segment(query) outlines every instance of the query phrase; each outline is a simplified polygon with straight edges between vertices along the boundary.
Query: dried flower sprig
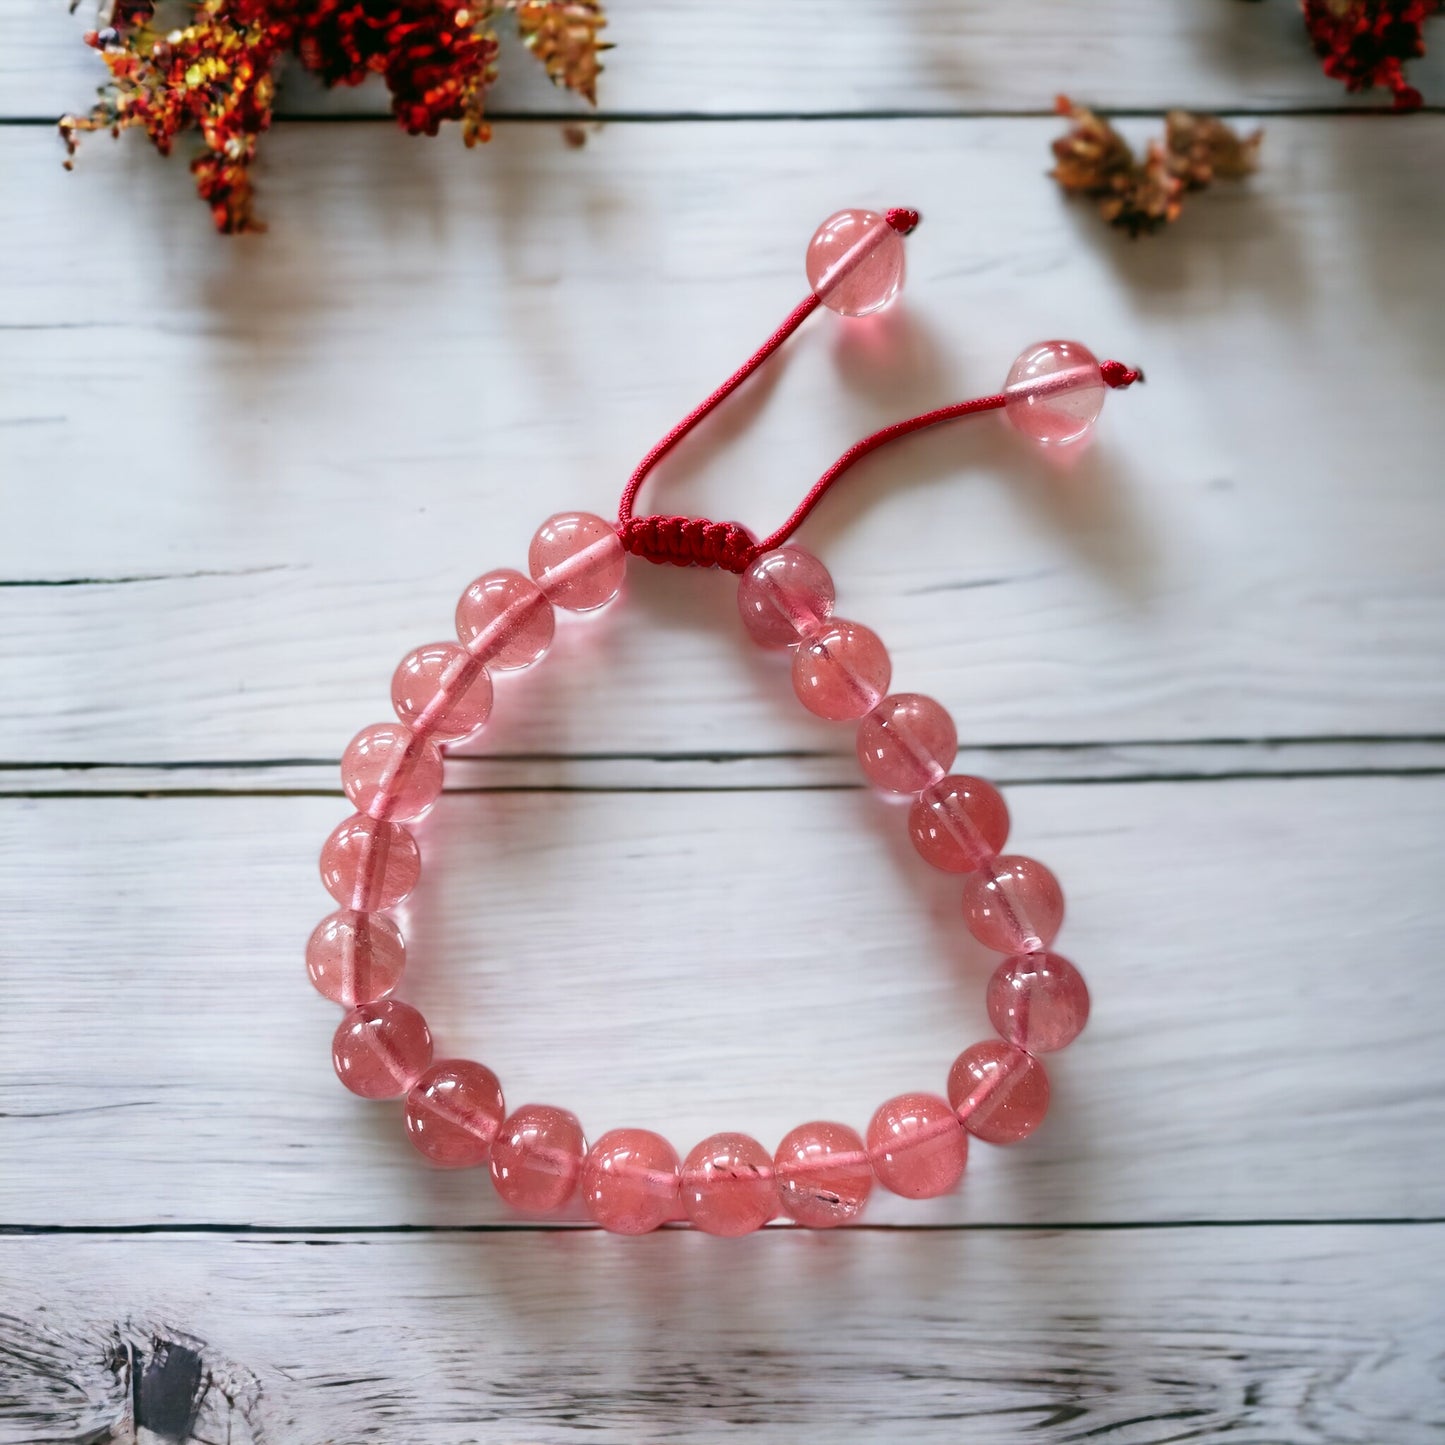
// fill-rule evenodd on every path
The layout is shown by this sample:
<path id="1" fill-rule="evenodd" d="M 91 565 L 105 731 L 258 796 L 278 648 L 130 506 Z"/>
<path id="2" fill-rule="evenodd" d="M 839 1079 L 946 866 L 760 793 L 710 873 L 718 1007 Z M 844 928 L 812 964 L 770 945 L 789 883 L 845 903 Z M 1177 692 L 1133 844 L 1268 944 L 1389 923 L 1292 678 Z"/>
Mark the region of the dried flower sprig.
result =
<path id="1" fill-rule="evenodd" d="M 1395 110 L 1415 110 L 1423 103 L 1422 94 L 1405 79 L 1404 63 L 1425 54 L 1424 23 L 1442 10 L 1442 0 L 1301 0 L 1306 25 L 1327 76 L 1342 81 L 1351 93 L 1382 86 L 1393 93 Z"/>
<path id="2" fill-rule="evenodd" d="M 196 130 L 202 147 L 191 168 L 218 230 L 229 233 L 262 229 L 254 214 L 251 173 L 259 138 L 273 120 L 277 68 L 291 55 L 328 86 L 354 85 L 374 74 L 384 77 L 398 123 L 409 133 L 435 135 L 443 122 L 459 121 L 467 146 L 490 139 L 483 104 L 497 73 L 497 21 L 506 15 L 553 81 L 595 104 L 605 21 L 600 0 L 202 0 L 191 5 L 190 24 L 165 30 L 157 20 L 155 0 L 113 0 L 103 28 L 85 37 L 104 59 L 111 76 L 96 106 L 86 115 L 66 115 L 59 124 L 71 157 L 81 132 L 141 127 L 161 154 L 169 154 L 180 132 Z"/>
<path id="3" fill-rule="evenodd" d="M 1142 161 L 1108 120 L 1060 95 L 1056 102 L 1056 111 L 1072 120 L 1072 129 L 1052 143 L 1056 162 L 1051 176 L 1067 191 L 1095 197 L 1103 219 L 1135 236 L 1157 230 L 1178 218 L 1185 193 L 1204 189 L 1216 179 L 1236 179 L 1255 171 L 1262 130 L 1243 137 L 1215 117 L 1177 110 L 1167 113 L 1164 139 L 1151 140 Z"/>

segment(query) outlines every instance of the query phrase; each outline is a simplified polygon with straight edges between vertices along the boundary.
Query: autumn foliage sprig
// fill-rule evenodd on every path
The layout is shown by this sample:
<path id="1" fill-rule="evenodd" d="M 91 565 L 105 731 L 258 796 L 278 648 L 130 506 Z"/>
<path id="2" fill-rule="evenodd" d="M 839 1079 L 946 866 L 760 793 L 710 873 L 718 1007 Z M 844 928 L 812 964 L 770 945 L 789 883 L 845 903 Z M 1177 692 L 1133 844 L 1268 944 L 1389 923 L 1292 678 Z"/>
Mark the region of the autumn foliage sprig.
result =
<path id="1" fill-rule="evenodd" d="M 1301 0 L 1306 25 L 1327 76 L 1343 82 L 1351 93 L 1382 87 L 1392 92 L 1396 110 L 1412 110 L 1424 103 L 1420 92 L 1406 81 L 1404 63 L 1425 55 L 1424 23 L 1442 10 L 1442 0 Z"/>
<path id="2" fill-rule="evenodd" d="M 105 28 L 86 36 L 111 73 L 90 113 L 63 117 L 60 128 L 72 155 L 80 132 L 141 127 L 161 154 L 169 154 L 179 134 L 194 129 L 202 144 L 191 168 L 218 230 L 228 233 L 261 229 L 253 213 L 252 171 L 259 139 L 272 121 L 278 68 L 289 56 L 328 86 L 356 85 L 373 74 L 385 79 L 398 123 L 409 133 L 435 135 L 443 122 L 458 121 L 468 147 L 490 138 L 483 104 L 497 73 L 498 22 L 508 20 L 553 81 L 595 104 L 604 20 L 600 0 L 270 0 L 202 0 L 189 6 L 189 23 L 169 29 L 159 23 L 154 0 L 114 0 Z"/>

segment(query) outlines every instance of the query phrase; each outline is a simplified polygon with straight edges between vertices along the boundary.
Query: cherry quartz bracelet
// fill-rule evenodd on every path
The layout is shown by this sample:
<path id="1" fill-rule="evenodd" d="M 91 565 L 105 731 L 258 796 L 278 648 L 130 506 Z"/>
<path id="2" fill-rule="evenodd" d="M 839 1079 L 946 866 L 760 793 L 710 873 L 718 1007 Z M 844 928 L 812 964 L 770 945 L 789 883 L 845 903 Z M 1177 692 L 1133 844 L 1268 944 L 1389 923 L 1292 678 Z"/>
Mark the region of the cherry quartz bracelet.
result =
<path id="1" fill-rule="evenodd" d="M 761 542 L 740 525 L 682 516 L 633 514 L 639 488 L 659 459 L 763 363 L 820 303 L 848 316 L 866 315 L 887 305 L 901 288 L 904 236 L 918 223 L 916 212 L 846 210 L 824 222 L 807 248 L 810 294 L 748 362 L 647 454 L 624 490 L 616 526 L 588 513 L 560 513 L 542 524 L 529 546 L 529 577 L 511 569 L 488 572 L 468 586 L 456 609 L 457 642 L 426 643 L 403 658 L 391 682 L 397 719 L 364 728 L 345 749 L 340 772 L 355 812 L 329 836 L 321 853 L 321 880 L 339 906 L 309 939 L 306 965 L 316 989 L 348 1010 L 333 1038 L 333 1065 L 344 1086 L 367 1099 L 405 1097 L 405 1125 L 413 1145 L 432 1162 L 449 1168 L 488 1164 L 497 1192 L 511 1207 L 534 1214 L 560 1209 L 579 1194 L 589 1218 L 609 1230 L 634 1235 L 680 1219 L 717 1236 L 747 1234 L 783 1213 L 805 1227 L 833 1227 L 858 1219 L 875 1183 L 910 1199 L 938 1196 L 958 1185 L 970 1139 L 1009 1145 L 1036 1130 L 1051 1092 L 1040 1054 L 1067 1046 L 1086 1024 L 1090 999 L 1080 973 L 1051 947 L 1065 911 L 1061 888 L 1049 868 L 1029 857 L 1003 852 L 1010 819 L 1001 795 L 986 780 L 948 773 L 958 747 L 954 721 L 938 702 L 912 692 L 890 693 L 890 655 L 869 628 L 834 616 L 834 584 L 820 560 L 786 541 L 832 484 L 860 457 L 898 436 L 970 413 L 1001 409 L 1018 430 L 1047 447 L 1077 445 L 1090 434 L 1108 388 L 1128 386 L 1140 373 L 1063 340 L 1033 346 L 1015 361 L 1003 392 L 903 420 L 858 442 L 822 476 L 785 524 Z M 419 1011 L 392 996 L 402 977 L 406 947 L 389 911 L 411 894 L 421 872 L 418 844 L 403 822 L 423 816 L 443 790 L 443 746 L 470 736 L 486 723 L 494 700 L 490 673 L 534 665 L 553 640 L 556 608 L 583 614 L 610 604 L 621 587 L 630 554 L 652 562 L 719 567 L 739 574 L 738 606 L 749 637 L 764 648 L 791 649 L 792 686 L 805 708 L 826 720 L 857 722 L 856 753 L 867 780 L 887 792 L 914 796 L 907 823 L 916 851 L 935 868 L 964 876 L 962 912 L 972 936 L 1004 957 L 987 986 L 987 1008 L 999 1038 L 973 1044 L 954 1061 L 942 1095 L 906 1093 L 881 1105 L 862 1136 L 846 1124 L 813 1120 L 790 1131 L 773 1154 L 748 1135 L 722 1132 L 700 1142 L 683 1161 L 659 1134 L 637 1128 L 611 1129 L 589 1147 L 577 1116 L 559 1107 L 529 1104 L 507 1113 L 498 1077 L 478 1062 L 434 1058 L 433 1036 Z"/>

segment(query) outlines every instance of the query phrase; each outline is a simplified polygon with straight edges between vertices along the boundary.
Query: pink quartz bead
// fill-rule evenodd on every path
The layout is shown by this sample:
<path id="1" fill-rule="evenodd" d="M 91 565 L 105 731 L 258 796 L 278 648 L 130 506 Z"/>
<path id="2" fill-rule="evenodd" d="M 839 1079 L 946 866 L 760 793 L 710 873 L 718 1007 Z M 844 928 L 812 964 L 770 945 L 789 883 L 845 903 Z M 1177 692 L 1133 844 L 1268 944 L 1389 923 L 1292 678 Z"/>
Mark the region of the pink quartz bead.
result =
<path id="1" fill-rule="evenodd" d="M 864 773 L 875 786 L 896 793 L 916 793 L 943 776 L 958 752 L 956 726 L 947 711 L 933 699 L 912 692 L 886 696 L 858 725 L 855 748 Z"/>
<path id="2" fill-rule="evenodd" d="M 659 1135 L 644 1129 L 628 1128 L 607 1131 L 589 1150 L 582 1168 L 582 1200 L 588 1216 L 610 1232 L 631 1235 L 649 1233 L 677 1215 L 679 1182 L 679 1159 L 671 1144 Z"/>
<path id="3" fill-rule="evenodd" d="M 1001 855 L 983 866 L 964 882 L 963 911 L 968 928 L 975 938 L 987 947 L 1006 954 L 1035 953 L 1047 948 L 1058 932 L 1064 916 L 1064 899 L 1060 886 L 1051 871 L 1036 860 L 1018 855 Z"/>
<path id="4" fill-rule="evenodd" d="M 845 316 L 863 316 L 887 307 L 901 289 L 904 273 L 904 242 L 883 215 L 866 209 L 846 209 L 833 214 L 817 229 L 808 246 L 805 265 L 810 286 L 824 304 Z"/>
<path id="5" fill-rule="evenodd" d="M 1103 407 L 1106 389 L 1098 359 L 1078 342 L 1056 340 L 1038 344 L 1020 355 L 1009 371 L 1005 386 L 1005 416 L 1022 433 L 1044 446 L 1065 446 L 1079 441 L 1091 431 Z"/>
<path id="6" fill-rule="evenodd" d="M 895 1194 L 916 1199 L 936 1197 L 952 1191 L 962 1176 L 967 1162 L 968 1136 L 949 1101 L 932 1093 L 906 1093 L 888 1101 L 873 1115 L 866 1136 L 869 1157 L 880 1184 Z"/>
<path id="7" fill-rule="evenodd" d="M 995 1145 L 1011 1144 L 1031 1134 L 1042 1121 L 1047 1110 L 1050 1093 L 1049 1082 L 1042 1064 L 1022 1049 L 1010 1043 L 992 1040 L 972 1045 L 954 1063 L 948 1077 L 947 1095 L 965 1129 L 980 1140 Z"/>
<path id="8" fill-rule="evenodd" d="M 471 654 L 489 667 L 499 670 L 516 670 L 537 662 L 552 644 L 555 630 L 555 615 L 552 605 L 534 581 L 511 569 L 496 569 L 476 579 L 463 594 L 456 608 L 456 633 Z"/>
<path id="9" fill-rule="evenodd" d="M 491 1145 L 490 1173 L 499 1197 L 512 1208 L 527 1213 L 543 1213 L 555 1210 L 567 1203 L 576 1191 L 587 1147 L 580 1122 L 571 1112 L 547 1105 L 523 1105 L 504 1120 Z"/>
<path id="10" fill-rule="evenodd" d="M 345 793 L 360 813 L 392 820 L 412 820 L 427 810 L 440 794 L 443 782 L 443 760 L 438 746 L 398 723 L 380 723 L 361 730 L 348 744 L 341 759 L 341 774 Z"/>
<path id="11" fill-rule="evenodd" d="M 446 1168 L 472 1167 L 484 1163 L 505 1115 L 502 1090 L 496 1075 L 483 1065 L 464 1060 L 445 1060 L 430 1067 L 412 1086 L 406 1100 L 405 1120 L 409 1138 L 415 1147 L 433 1163 Z"/>
<path id="12" fill-rule="evenodd" d="M 397 987 L 405 967 L 405 945 L 396 924 L 383 915 L 344 909 L 326 916 L 312 933 L 306 947 L 306 965 L 312 984 L 324 997 L 349 1009 L 359 1004 L 375 1002 L 391 993 Z"/>
<path id="13" fill-rule="evenodd" d="M 337 827 L 323 845 L 320 862 L 321 879 L 328 892 L 342 907 L 369 913 L 395 906 L 410 894 L 420 877 L 420 852 L 410 831 L 398 824 L 355 814 Z"/>
<path id="14" fill-rule="evenodd" d="M 344 1017 L 333 1036 L 333 1064 L 339 1080 L 352 1092 L 366 1098 L 383 1099 L 404 1096 L 431 1064 L 433 1041 L 423 1016 L 411 1006 L 391 998 L 357 1006 Z"/>
<path id="15" fill-rule="evenodd" d="M 588 611 L 601 607 L 618 594 L 625 574 L 627 556 L 616 530 L 601 517 L 585 513 L 562 513 L 549 518 L 535 533 L 529 551 L 530 574 L 553 604 L 574 611 Z"/>
<path id="16" fill-rule="evenodd" d="M 778 1190 L 783 1210 L 798 1223 L 811 1228 L 831 1228 L 852 1222 L 861 1214 L 872 1188 L 874 1175 L 863 1140 L 856 1131 L 843 1124 L 815 1120 L 799 1126 L 786 1135 L 775 1154 L 774 1165 Z"/>
<path id="17" fill-rule="evenodd" d="M 873 710 L 886 692 L 891 676 L 891 660 L 879 638 L 869 628 L 847 621 L 835 620 L 799 644 L 793 660 L 792 681 L 797 696 L 807 709 L 822 718 L 838 721 L 860 718 Z"/>
<path id="18" fill-rule="evenodd" d="M 399 664 L 393 676 L 391 695 L 399 719 L 419 734 L 443 741 L 453 741 L 466 737 L 484 725 L 492 710 L 493 690 L 491 679 L 482 661 L 454 642 L 427 644 L 410 652 Z"/>
<path id="19" fill-rule="evenodd" d="M 917 852 L 932 866 L 946 872 L 970 872 L 986 864 L 1005 844 L 1011 822 L 1006 804 L 999 791 L 983 779 L 965 775 L 949 775 L 924 789 L 909 811 L 909 832 Z"/>
<path id="20" fill-rule="evenodd" d="M 681 1168 L 681 1203 L 692 1225 L 707 1233 L 724 1237 L 738 1237 L 757 1230 L 777 1215 L 779 1204 L 772 1157 L 758 1141 L 743 1133 L 718 1133 L 704 1140 L 689 1153 Z"/>
<path id="21" fill-rule="evenodd" d="M 788 546 L 761 555 L 740 577 L 737 601 L 744 626 L 752 640 L 760 646 L 777 649 L 790 646 L 818 631 L 832 615 L 835 598 L 834 586 L 829 572 L 817 558 L 800 547 Z"/>
<path id="22" fill-rule="evenodd" d="M 1091 1005 L 1086 984 L 1075 966 L 1060 954 L 1044 951 L 1009 957 L 998 966 L 988 985 L 986 999 L 990 1020 L 1002 1038 L 1032 1053 L 1057 1051 L 1071 1043 L 1085 1027 Z"/>

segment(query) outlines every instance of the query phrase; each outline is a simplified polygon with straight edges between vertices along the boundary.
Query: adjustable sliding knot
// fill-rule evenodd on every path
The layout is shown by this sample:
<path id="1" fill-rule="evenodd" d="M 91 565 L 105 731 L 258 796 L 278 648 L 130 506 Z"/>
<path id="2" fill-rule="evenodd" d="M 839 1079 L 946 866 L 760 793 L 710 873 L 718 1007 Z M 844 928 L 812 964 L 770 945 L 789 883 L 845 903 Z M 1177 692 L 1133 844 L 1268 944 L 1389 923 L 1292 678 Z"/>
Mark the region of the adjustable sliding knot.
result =
<path id="1" fill-rule="evenodd" d="M 891 208 L 885 214 L 885 219 L 890 227 L 901 235 L 908 235 L 917 227 L 921 220 L 920 213 L 916 210 L 909 208 Z"/>
<path id="2" fill-rule="evenodd" d="M 1104 381 L 1109 387 L 1117 389 L 1125 388 L 1136 382 L 1143 383 L 1145 379 L 1142 370 L 1129 367 L 1116 360 L 1106 360 L 1100 364 L 1100 370 Z"/>
<path id="3" fill-rule="evenodd" d="M 630 516 L 620 519 L 618 533 L 627 551 L 654 563 L 681 566 L 714 567 L 741 574 L 758 555 L 758 546 L 752 534 L 740 524 L 679 515 Z"/>

